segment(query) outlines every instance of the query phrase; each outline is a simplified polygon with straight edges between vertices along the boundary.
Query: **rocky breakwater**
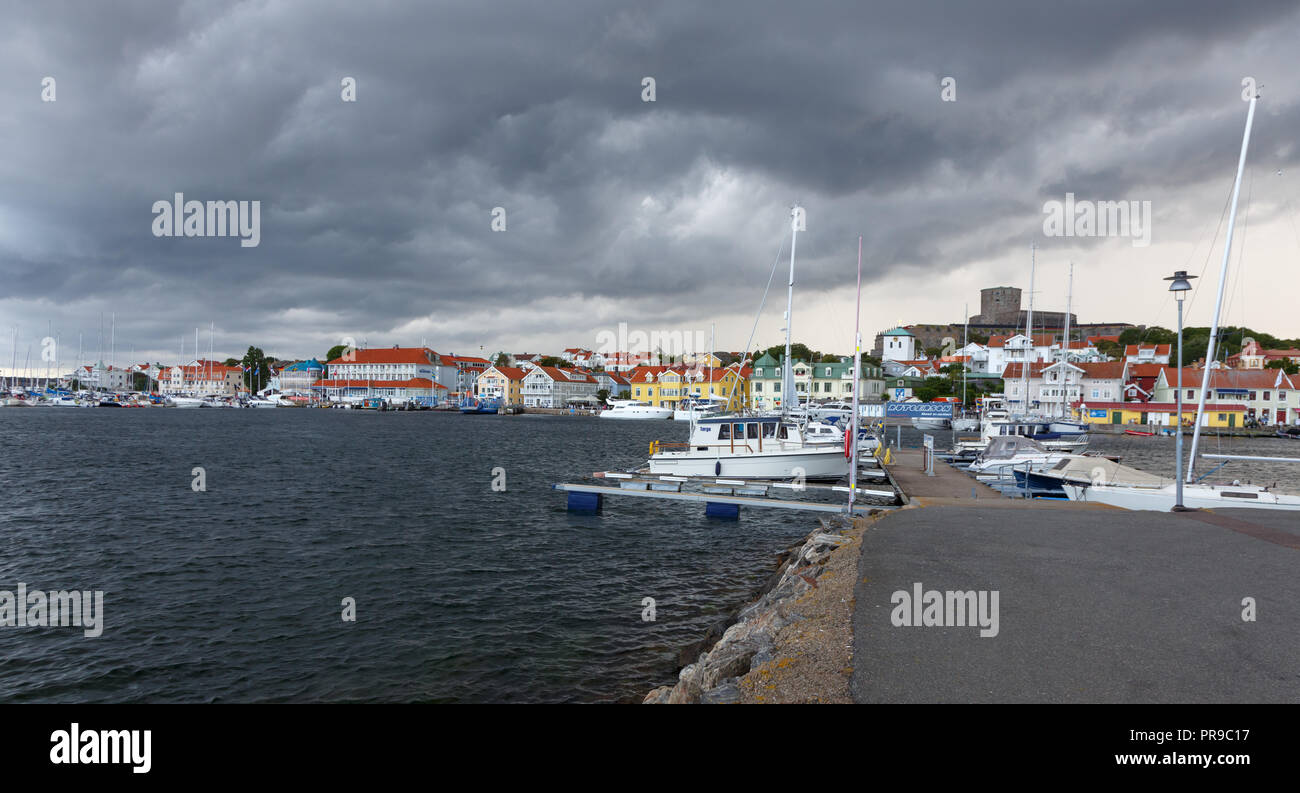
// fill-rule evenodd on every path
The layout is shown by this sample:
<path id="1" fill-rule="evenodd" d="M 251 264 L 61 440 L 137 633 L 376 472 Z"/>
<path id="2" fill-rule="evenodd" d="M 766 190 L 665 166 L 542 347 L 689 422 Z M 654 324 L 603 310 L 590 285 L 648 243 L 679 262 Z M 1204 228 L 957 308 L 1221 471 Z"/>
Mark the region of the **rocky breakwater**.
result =
<path id="1" fill-rule="evenodd" d="M 853 523 L 843 516 L 822 519 L 820 528 L 784 554 L 776 571 L 761 591 L 761 597 L 738 611 L 733 621 L 712 646 L 681 669 L 676 684 L 653 689 L 643 700 L 644 704 L 730 703 L 750 699 L 741 692 L 740 679 L 754 669 L 774 663 L 780 650 L 778 643 L 782 629 L 804 620 L 798 601 L 818 586 L 818 581 L 835 551 L 852 540 L 846 534 L 854 529 Z"/>

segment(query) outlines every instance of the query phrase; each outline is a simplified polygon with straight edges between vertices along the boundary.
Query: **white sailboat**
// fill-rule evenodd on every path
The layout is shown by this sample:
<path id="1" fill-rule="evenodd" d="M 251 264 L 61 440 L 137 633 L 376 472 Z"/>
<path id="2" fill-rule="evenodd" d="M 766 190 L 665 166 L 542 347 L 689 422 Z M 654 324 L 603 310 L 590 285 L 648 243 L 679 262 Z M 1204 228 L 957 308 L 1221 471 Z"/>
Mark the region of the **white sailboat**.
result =
<path id="1" fill-rule="evenodd" d="M 1096 476 L 1090 483 L 1062 482 L 1066 495 L 1070 500 L 1097 502 L 1132 510 L 1170 511 L 1176 506 L 1180 491 L 1184 508 L 1248 507 L 1269 509 L 1300 510 L 1300 494 L 1280 493 L 1266 487 L 1235 482 L 1228 484 L 1210 484 L 1194 483 L 1192 479 L 1200 430 L 1204 414 L 1211 367 L 1207 363 L 1197 411 L 1186 484 L 1159 482 L 1138 484 Z M 1258 96 L 1251 96 L 1234 187 L 1219 280 L 1218 293 L 1205 361 L 1214 361 L 1216 339 L 1232 242 L 1241 183 Z M 1212 459 L 1267 460 L 1300 463 L 1300 458 L 1263 458 L 1239 455 L 1204 455 Z"/>

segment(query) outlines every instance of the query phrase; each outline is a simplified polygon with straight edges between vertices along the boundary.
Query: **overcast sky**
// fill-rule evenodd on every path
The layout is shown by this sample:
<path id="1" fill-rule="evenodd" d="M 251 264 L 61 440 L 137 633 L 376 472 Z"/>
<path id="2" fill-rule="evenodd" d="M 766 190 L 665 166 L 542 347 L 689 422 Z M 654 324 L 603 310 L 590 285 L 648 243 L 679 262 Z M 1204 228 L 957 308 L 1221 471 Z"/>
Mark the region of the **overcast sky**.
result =
<path id="1" fill-rule="evenodd" d="M 48 326 L 62 339 L 62 362 L 95 358 L 101 318 L 116 314 L 116 360 L 192 357 L 196 325 L 206 354 L 213 322 L 216 356 L 239 355 L 252 343 L 281 358 L 320 355 L 344 338 L 469 354 L 595 347 L 600 331 L 710 331 L 720 349 L 744 348 L 778 250 L 782 258 L 754 343 L 781 342 L 791 205 L 806 207 L 808 228 L 798 238 L 793 335 L 817 349 L 851 352 L 857 235 L 864 235 L 862 326 L 865 340 L 897 322 L 959 322 L 985 285 L 1029 286 L 1030 243 L 1038 244 L 1036 308 L 1065 309 L 1068 263 L 1075 263 L 1073 308 L 1083 322 L 1175 323 L 1162 277 L 1179 268 L 1200 274 L 1187 322 L 1208 325 L 1246 110 L 1241 80 L 1251 76 L 1261 88 L 1239 214 L 1224 322 L 1300 337 L 1300 85 L 1300 16 L 1295 2 L 1046 2 L 910 3 L 664 2 L 326 3 L 240 2 L 5 3 L 0 52 L 0 368 L 9 371 L 11 329 L 18 328 L 17 362 L 37 361 Z M 237 238 L 155 237 L 153 205 L 180 192 L 189 200 L 260 200 L 260 245 L 242 248 Z M 1043 205 L 1070 192 L 1083 201 L 1151 201 L 1151 241 L 1045 237 Z M 493 208 L 505 209 L 506 231 L 493 231 Z M 643 101 L 643 78 L 655 79 L 655 102 Z M 342 98 L 345 77 L 355 79 L 355 103 Z M 955 80 L 955 102 L 941 96 L 944 77 Z"/>

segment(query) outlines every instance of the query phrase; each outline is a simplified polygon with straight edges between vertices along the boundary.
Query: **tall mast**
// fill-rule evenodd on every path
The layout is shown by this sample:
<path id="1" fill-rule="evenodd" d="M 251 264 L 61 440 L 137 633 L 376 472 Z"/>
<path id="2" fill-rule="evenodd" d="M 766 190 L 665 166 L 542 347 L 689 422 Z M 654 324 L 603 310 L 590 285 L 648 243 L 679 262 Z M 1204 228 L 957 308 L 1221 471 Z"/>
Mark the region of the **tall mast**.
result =
<path id="1" fill-rule="evenodd" d="M 964 312 L 965 320 L 963 336 L 963 350 L 965 353 L 965 357 L 969 359 L 969 351 L 967 348 L 969 344 L 969 325 L 968 304 L 964 304 Z M 967 388 L 967 368 L 965 363 L 961 362 L 963 378 L 962 403 L 963 412 L 966 408 Z"/>
<path id="2" fill-rule="evenodd" d="M 1202 386 L 1199 397 L 1193 436 L 1187 468 L 1186 482 L 1192 482 L 1202 419 L 1205 408 L 1210 377 L 1216 353 L 1216 341 L 1232 242 L 1240 188 L 1246 159 L 1258 94 L 1250 98 L 1248 111 L 1235 181 L 1232 196 L 1232 202 L 1221 267 L 1216 300 L 1206 355 Z M 1182 363 L 1181 359 L 1178 364 L 1181 369 Z"/>
<path id="3" fill-rule="evenodd" d="M 789 272 L 787 310 L 785 315 L 786 325 L 786 340 L 785 363 L 783 369 L 783 413 L 788 415 L 792 404 L 797 406 L 792 361 L 792 306 L 794 277 L 795 251 L 798 231 L 799 207 L 796 205 L 791 212 L 792 241 Z"/>
<path id="4" fill-rule="evenodd" d="M 1029 356 L 1033 349 L 1032 325 L 1033 309 L 1034 282 L 1036 259 L 1036 245 L 1031 242 L 1031 275 L 1026 326 L 1027 346 L 1022 364 L 1022 376 L 1023 390 L 1022 415 L 1027 415 L 1029 411 Z"/>
<path id="5" fill-rule="evenodd" d="M 861 265 L 862 251 L 862 238 L 860 234 L 859 239 L 857 276 L 857 295 L 855 311 L 855 348 L 853 370 L 853 383 L 851 416 L 845 431 L 849 434 L 847 441 L 850 445 L 850 464 L 848 508 L 848 514 L 851 522 L 855 498 L 858 455 L 857 431 L 858 423 L 859 395 L 862 338 L 860 332 Z"/>
<path id="6" fill-rule="evenodd" d="M 1068 358 L 1070 346 L 1070 316 L 1072 308 L 1072 284 L 1073 262 L 1069 263 L 1069 276 L 1067 292 L 1067 310 L 1064 322 L 1064 344 L 1062 360 L 1068 365 Z M 1067 388 L 1063 383 L 1061 403 L 1061 413 L 1062 419 L 1066 417 Z"/>

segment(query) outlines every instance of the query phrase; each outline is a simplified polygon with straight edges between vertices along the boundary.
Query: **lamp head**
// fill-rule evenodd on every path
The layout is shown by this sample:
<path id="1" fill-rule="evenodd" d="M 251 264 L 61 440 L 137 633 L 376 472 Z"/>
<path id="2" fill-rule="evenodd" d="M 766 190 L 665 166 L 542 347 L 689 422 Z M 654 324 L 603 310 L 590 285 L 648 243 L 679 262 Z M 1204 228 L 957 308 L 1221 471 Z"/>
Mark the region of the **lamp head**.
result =
<path id="1" fill-rule="evenodd" d="M 1176 271 L 1172 277 L 1167 277 L 1163 280 L 1172 281 L 1168 291 L 1179 293 L 1190 291 L 1192 287 L 1189 281 L 1198 277 L 1196 276 L 1189 276 L 1186 271 Z M 1178 299 L 1182 299 L 1182 294 L 1177 294 Z"/>

